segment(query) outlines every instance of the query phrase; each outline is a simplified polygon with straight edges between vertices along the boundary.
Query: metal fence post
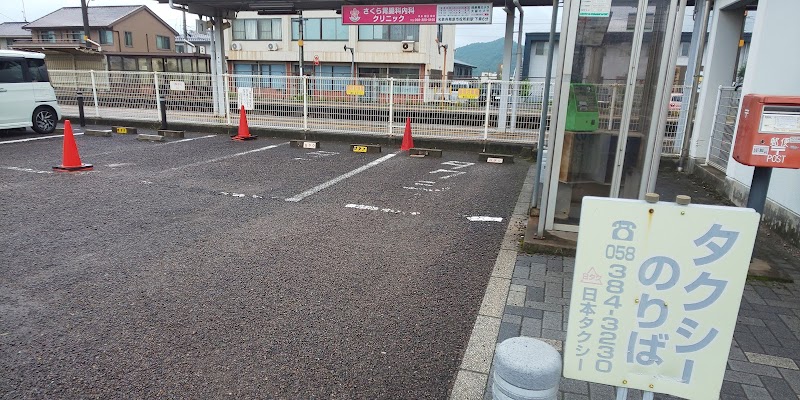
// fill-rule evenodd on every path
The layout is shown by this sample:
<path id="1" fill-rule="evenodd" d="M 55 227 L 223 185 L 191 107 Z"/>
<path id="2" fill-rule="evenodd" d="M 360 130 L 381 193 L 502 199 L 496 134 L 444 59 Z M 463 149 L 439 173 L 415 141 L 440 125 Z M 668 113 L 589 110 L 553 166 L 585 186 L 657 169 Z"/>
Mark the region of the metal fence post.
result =
<path id="1" fill-rule="evenodd" d="M 618 88 L 617 84 L 613 84 L 612 87 L 612 92 L 609 111 L 609 115 L 608 130 L 613 130 L 613 125 L 614 111 L 616 106 L 617 88 Z"/>
<path id="2" fill-rule="evenodd" d="M 393 105 L 394 82 L 395 78 L 391 77 L 389 83 L 389 134 L 390 138 L 393 137 L 394 110 Z"/>
<path id="3" fill-rule="evenodd" d="M 486 92 L 485 114 L 484 125 L 484 135 L 483 140 L 486 141 L 488 140 L 489 112 L 489 107 L 491 99 L 491 81 L 487 81 Z"/>
<path id="4" fill-rule="evenodd" d="M 429 76 L 430 75 L 426 75 L 424 76 L 423 85 L 424 85 L 423 90 L 423 103 L 426 103 L 432 100 L 430 95 Z"/>
<path id="5" fill-rule="evenodd" d="M 169 129 L 168 128 L 167 114 L 166 99 L 160 98 L 158 102 L 159 104 L 160 113 L 161 121 L 161 128 L 159 129 L 165 130 Z"/>
<path id="6" fill-rule="evenodd" d="M 159 73 L 154 71 L 153 73 L 154 79 L 155 93 L 156 99 L 157 109 L 160 115 L 162 111 L 161 108 L 159 83 L 158 74 Z"/>
<path id="7" fill-rule="evenodd" d="M 78 71 L 71 71 L 72 73 L 72 82 L 74 86 L 74 91 L 77 92 L 79 91 L 78 75 Z"/>
<path id="8" fill-rule="evenodd" d="M 307 76 L 302 76 L 303 102 L 303 129 L 308 131 L 308 85 Z"/>
<path id="9" fill-rule="evenodd" d="M 85 121 L 84 106 L 84 98 L 82 92 L 77 92 L 77 98 L 76 96 L 79 115 L 79 123 L 81 127 L 85 127 L 86 125 Z"/>
<path id="10" fill-rule="evenodd" d="M 92 88 L 95 112 L 95 116 L 97 117 L 101 116 L 99 114 L 98 100 L 96 86 L 95 75 L 94 70 L 90 70 L 90 74 L 91 78 Z"/>
<path id="11" fill-rule="evenodd" d="M 511 86 L 510 91 L 512 96 L 512 105 L 511 114 L 509 122 L 509 131 L 514 132 L 515 131 L 517 122 L 517 114 L 518 108 L 519 98 L 521 94 L 521 86 L 522 82 L 518 80 L 511 82 Z"/>
<path id="12" fill-rule="evenodd" d="M 231 125 L 231 120 L 230 103 L 229 105 L 230 99 L 230 74 L 223 74 L 224 82 L 224 96 L 225 111 L 226 121 L 227 125 Z"/>
<path id="13" fill-rule="evenodd" d="M 717 121 L 718 115 L 720 111 L 719 109 L 721 100 L 721 95 L 723 88 L 722 84 L 718 88 L 714 111 L 714 116 L 712 129 L 711 134 L 709 137 L 709 142 L 707 147 L 707 151 L 705 161 L 702 165 L 708 165 L 715 133 L 717 126 Z M 680 155 L 682 152 L 682 142 L 680 150 L 681 150 Z"/>

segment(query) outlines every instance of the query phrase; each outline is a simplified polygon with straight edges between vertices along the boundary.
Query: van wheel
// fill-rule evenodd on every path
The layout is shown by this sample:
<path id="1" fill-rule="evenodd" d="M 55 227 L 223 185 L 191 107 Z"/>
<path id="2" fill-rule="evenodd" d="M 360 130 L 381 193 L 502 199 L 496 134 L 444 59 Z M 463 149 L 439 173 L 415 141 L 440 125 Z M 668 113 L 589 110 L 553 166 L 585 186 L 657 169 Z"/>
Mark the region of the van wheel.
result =
<path id="1" fill-rule="evenodd" d="M 54 131 L 57 123 L 55 111 L 51 107 L 41 106 L 35 109 L 32 116 L 33 130 L 40 134 L 49 134 Z"/>

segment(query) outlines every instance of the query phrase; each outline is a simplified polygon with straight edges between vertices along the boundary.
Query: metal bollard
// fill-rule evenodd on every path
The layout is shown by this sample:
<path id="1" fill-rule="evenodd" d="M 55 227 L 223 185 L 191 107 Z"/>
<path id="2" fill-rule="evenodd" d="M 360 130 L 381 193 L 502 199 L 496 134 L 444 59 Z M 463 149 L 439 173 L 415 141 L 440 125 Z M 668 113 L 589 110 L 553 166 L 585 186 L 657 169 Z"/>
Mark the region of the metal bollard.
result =
<path id="1" fill-rule="evenodd" d="M 166 99 L 162 98 L 158 100 L 160 104 L 161 122 L 161 129 L 163 130 L 167 130 L 168 128 L 167 116 L 166 109 Z"/>
<path id="2" fill-rule="evenodd" d="M 561 376 L 562 363 L 560 354 L 551 346 L 543 341 L 527 337 L 516 337 L 505 340 L 498 345 L 495 354 L 492 390 L 493 400 L 556 400 Z"/>
<path id="3" fill-rule="evenodd" d="M 81 127 L 85 127 L 86 126 L 84 110 L 84 98 L 81 92 L 77 92 L 77 101 L 79 116 L 79 123 Z"/>

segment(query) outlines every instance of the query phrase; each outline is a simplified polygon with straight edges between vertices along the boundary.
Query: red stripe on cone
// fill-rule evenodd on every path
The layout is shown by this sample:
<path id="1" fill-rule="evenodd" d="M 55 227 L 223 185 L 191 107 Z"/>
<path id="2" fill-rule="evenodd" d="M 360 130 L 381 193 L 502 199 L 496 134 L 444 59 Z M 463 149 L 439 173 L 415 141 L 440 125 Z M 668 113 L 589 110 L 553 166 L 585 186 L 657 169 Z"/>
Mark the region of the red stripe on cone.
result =
<path id="1" fill-rule="evenodd" d="M 401 145 L 401 151 L 407 151 L 414 147 L 412 135 L 411 130 L 411 121 L 409 116 L 406 122 L 405 130 L 403 138 Z"/>
<path id="2" fill-rule="evenodd" d="M 250 134 L 244 104 L 240 108 L 240 117 L 238 129 L 238 132 L 236 136 L 232 137 L 232 140 L 241 140 L 239 141 L 248 140 L 252 140 L 258 137 Z"/>
<path id="3" fill-rule="evenodd" d="M 81 162 L 70 121 L 65 119 L 64 126 L 64 133 L 62 162 L 62 166 L 54 166 L 53 169 L 61 171 L 71 171 L 90 170 L 93 168 L 92 164 L 84 164 Z"/>

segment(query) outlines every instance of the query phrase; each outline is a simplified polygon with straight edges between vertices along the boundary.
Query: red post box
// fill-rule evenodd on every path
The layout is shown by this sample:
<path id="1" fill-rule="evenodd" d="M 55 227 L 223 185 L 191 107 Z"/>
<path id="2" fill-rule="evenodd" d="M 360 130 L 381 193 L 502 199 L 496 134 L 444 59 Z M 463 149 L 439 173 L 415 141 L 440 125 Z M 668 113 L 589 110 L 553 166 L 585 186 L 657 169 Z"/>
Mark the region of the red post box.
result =
<path id="1" fill-rule="evenodd" d="M 733 151 L 733 158 L 742 164 L 758 167 L 791 168 L 796 169 L 800 168 L 800 97 L 747 94 L 742 100 L 738 128 Z"/>

